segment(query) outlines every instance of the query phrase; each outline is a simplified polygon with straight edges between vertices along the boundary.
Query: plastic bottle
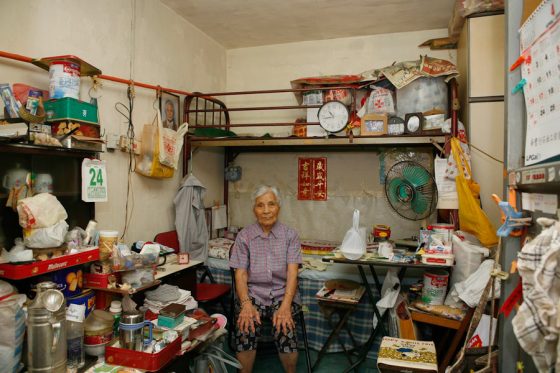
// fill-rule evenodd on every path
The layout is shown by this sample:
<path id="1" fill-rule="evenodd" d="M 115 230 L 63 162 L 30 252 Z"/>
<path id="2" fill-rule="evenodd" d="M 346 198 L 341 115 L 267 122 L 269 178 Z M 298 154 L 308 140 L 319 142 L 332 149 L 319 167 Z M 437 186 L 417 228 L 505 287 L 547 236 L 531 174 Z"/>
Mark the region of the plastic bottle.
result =
<path id="1" fill-rule="evenodd" d="M 84 322 L 85 306 L 81 305 L 71 304 L 67 311 L 67 366 L 70 370 L 75 371 L 84 366 L 85 362 L 84 347 Z"/>
<path id="2" fill-rule="evenodd" d="M 119 335 L 119 327 L 120 319 L 122 311 L 122 306 L 121 301 L 112 301 L 111 304 L 109 311 L 113 316 L 114 320 L 113 327 L 113 336 L 116 337 Z"/>

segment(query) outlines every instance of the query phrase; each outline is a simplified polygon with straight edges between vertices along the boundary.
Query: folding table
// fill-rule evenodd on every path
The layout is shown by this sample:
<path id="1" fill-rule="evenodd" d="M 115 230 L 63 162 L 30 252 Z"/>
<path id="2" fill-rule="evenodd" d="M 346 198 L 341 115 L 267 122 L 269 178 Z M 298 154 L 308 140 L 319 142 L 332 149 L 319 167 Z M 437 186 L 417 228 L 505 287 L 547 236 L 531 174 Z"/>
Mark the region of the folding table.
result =
<path id="1" fill-rule="evenodd" d="M 449 269 L 451 266 L 447 266 L 418 263 L 407 263 L 395 262 L 378 258 L 370 259 L 366 255 L 357 260 L 350 260 L 343 257 L 328 256 L 322 258 L 322 262 L 333 263 L 337 263 L 358 266 L 359 273 L 362 280 L 362 284 L 364 285 L 375 315 L 379 321 L 377 327 L 373 327 L 373 322 L 370 336 L 362 347 L 358 355 L 358 360 L 354 362 L 351 366 L 343 372 L 346 373 L 359 366 L 365 359 L 374 342 L 378 332 L 382 332 L 382 335 L 387 335 L 386 329 L 375 299 L 374 294 L 363 267 L 369 267 L 372 276 L 378 293 L 381 294 L 382 285 L 376 272 L 375 267 L 388 268 L 399 268 L 398 277 L 401 282 L 404 277 L 407 269 L 416 269 L 420 270 L 435 269 Z"/>

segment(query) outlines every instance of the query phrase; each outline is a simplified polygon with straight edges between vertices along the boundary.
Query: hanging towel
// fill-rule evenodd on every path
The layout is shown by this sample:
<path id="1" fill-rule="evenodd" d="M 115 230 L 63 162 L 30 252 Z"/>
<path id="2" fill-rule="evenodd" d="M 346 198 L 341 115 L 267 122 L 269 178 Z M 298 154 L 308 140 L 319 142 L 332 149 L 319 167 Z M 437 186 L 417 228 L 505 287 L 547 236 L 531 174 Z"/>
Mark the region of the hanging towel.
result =
<path id="1" fill-rule="evenodd" d="M 216 206 L 212 207 L 212 228 L 213 230 L 220 229 L 227 227 L 227 206 L 223 205 L 221 206 Z"/>
<path id="2" fill-rule="evenodd" d="M 206 189 L 198 179 L 191 174 L 184 178 L 174 201 L 176 217 L 175 221 L 175 225 L 178 236 L 181 252 L 188 252 L 191 259 L 206 262 L 208 255 L 208 232 L 203 201 Z"/>

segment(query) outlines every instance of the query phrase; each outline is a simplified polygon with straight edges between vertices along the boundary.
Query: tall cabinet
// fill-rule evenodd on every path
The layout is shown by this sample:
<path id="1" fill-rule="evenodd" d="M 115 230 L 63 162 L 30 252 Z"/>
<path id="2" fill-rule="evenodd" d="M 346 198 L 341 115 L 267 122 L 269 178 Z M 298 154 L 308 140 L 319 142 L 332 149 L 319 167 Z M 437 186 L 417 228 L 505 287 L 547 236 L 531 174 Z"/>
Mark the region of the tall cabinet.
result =
<path id="1" fill-rule="evenodd" d="M 504 160 L 504 80 L 505 60 L 504 56 L 505 48 L 505 18 L 504 14 L 484 13 L 466 19 L 458 44 L 459 94 L 461 104 L 460 119 L 466 127 L 470 143 L 474 146 L 471 150 L 472 158 L 472 168 L 475 180 L 479 181 L 481 186 L 481 200 L 483 209 L 497 228 L 500 224 L 500 213 L 491 198 L 492 193 L 502 195 L 504 180 L 503 164 L 494 159 Z M 491 158 L 476 149 L 480 149 L 496 159 Z"/>

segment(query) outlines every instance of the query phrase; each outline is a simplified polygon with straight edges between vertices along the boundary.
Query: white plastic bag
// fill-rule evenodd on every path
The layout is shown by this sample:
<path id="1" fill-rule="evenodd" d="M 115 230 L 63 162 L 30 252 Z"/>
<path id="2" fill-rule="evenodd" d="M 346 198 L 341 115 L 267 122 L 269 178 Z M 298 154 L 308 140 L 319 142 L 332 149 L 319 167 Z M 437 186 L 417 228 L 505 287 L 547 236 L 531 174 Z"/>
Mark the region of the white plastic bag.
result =
<path id="1" fill-rule="evenodd" d="M 68 218 L 67 212 L 54 195 L 47 193 L 41 193 L 34 196 L 19 201 L 17 205 L 17 209 L 19 216 L 19 223 L 22 228 L 27 229 L 45 228 L 55 225 L 60 221 Z"/>
<path id="2" fill-rule="evenodd" d="M 161 117 L 158 107 L 157 123 L 159 130 L 159 161 L 163 165 L 177 169 L 178 160 L 183 144 L 184 136 L 187 132 L 188 128 L 188 123 L 183 123 L 176 131 L 172 129 L 162 126 Z"/>
<path id="3" fill-rule="evenodd" d="M 0 303 L 0 325 L 3 325 L 0 329 L 0 372 L 13 373 L 19 372 L 21 368 L 22 347 L 26 328 L 25 321 L 25 314 L 22 307 L 26 300 L 26 295 L 17 294 L 16 290 L 4 281 L 0 281 L 0 297 L 4 299 Z"/>
<path id="4" fill-rule="evenodd" d="M 341 245 L 340 250 L 343 256 L 351 260 L 356 260 L 360 258 L 365 254 L 366 250 L 366 234 L 365 227 L 359 227 L 359 223 L 360 211 L 355 208 L 353 215 L 353 225 L 346 233 Z"/>
<path id="5" fill-rule="evenodd" d="M 476 271 L 482 262 L 484 257 L 488 257 L 489 253 L 489 249 L 469 241 L 461 238 L 462 232 L 458 231 L 453 235 L 452 240 L 453 253 L 455 257 L 456 264 L 453 270 L 449 286 L 450 289 L 454 284 L 466 280 L 470 275 Z"/>
<path id="6" fill-rule="evenodd" d="M 28 229 L 24 229 L 23 233 L 24 243 L 27 248 L 49 248 L 61 246 L 68 231 L 69 226 L 63 219 L 56 224 L 46 228 Z"/>

